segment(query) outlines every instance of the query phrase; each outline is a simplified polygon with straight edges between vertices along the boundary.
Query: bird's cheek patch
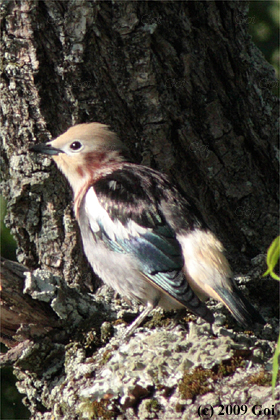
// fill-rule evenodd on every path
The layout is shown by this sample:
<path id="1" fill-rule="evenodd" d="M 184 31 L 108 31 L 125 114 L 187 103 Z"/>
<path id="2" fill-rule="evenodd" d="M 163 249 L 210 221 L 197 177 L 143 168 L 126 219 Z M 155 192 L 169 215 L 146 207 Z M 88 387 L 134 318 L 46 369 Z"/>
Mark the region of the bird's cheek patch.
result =
<path id="1" fill-rule="evenodd" d="M 84 177 L 85 175 L 85 173 L 82 166 L 77 166 L 76 171 L 77 169 L 77 172 L 80 177 Z"/>

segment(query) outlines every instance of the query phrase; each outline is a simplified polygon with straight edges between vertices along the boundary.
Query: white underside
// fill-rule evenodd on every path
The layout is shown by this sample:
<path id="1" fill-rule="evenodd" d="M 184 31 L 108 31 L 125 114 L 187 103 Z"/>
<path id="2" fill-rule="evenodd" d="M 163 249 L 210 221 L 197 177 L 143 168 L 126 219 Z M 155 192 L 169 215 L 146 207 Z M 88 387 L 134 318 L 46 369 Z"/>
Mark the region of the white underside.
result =
<path id="1" fill-rule="evenodd" d="M 141 272 L 137 258 L 130 254 L 120 253 L 108 250 L 102 242 L 95 242 L 92 232 L 98 232 L 100 228 L 97 221 L 101 222 L 109 237 L 114 240 L 116 235 L 119 238 L 126 238 L 130 235 L 136 236 L 141 232 L 146 230 L 131 220 L 125 227 L 120 221 L 113 221 L 109 216 L 107 212 L 100 204 L 93 188 L 87 192 L 85 199 L 85 214 L 88 219 L 88 223 L 82 223 L 79 219 L 85 253 L 95 273 L 107 284 L 123 296 L 132 299 L 136 299 L 145 305 L 149 303 L 152 306 L 158 305 L 167 310 L 183 308 L 183 306 L 156 286 L 151 283 Z"/>

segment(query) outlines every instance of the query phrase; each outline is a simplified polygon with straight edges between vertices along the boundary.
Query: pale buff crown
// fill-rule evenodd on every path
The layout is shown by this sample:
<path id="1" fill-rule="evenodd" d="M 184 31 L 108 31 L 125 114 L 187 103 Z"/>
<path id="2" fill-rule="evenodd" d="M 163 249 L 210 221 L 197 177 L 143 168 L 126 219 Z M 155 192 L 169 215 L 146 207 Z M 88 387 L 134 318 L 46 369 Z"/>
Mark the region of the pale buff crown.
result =
<path id="1" fill-rule="evenodd" d="M 67 178 L 76 196 L 86 183 L 97 178 L 100 171 L 108 170 L 110 172 L 109 168 L 116 163 L 123 161 L 122 152 L 126 150 L 125 146 L 121 143 L 116 134 L 110 131 L 106 125 L 98 123 L 84 123 L 72 127 L 56 139 L 49 142 L 47 144 L 64 152 L 52 156 L 59 168 Z M 75 150 L 75 146 L 78 147 L 80 142 L 81 146 Z"/>

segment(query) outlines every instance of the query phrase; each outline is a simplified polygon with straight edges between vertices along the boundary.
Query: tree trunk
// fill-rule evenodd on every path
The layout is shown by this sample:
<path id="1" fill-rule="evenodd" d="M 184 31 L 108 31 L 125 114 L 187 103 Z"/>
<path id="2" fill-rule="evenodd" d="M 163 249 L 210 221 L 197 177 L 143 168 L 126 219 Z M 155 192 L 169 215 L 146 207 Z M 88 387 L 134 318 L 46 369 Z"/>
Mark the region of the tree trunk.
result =
<path id="1" fill-rule="evenodd" d="M 28 152 L 29 146 L 37 142 L 43 142 L 60 134 L 73 124 L 94 121 L 109 124 L 131 150 L 137 162 L 149 165 L 168 174 L 194 202 L 208 225 L 224 243 L 234 269 L 244 273 L 253 257 L 265 252 L 278 231 L 277 138 L 276 122 L 279 112 L 278 101 L 268 88 L 275 79 L 273 69 L 263 58 L 247 34 L 246 22 L 247 4 L 242 1 L 167 2 L 11 1 L 2 3 L 2 138 L 3 193 L 8 201 L 7 221 L 18 244 L 17 257 L 19 262 L 30 269 L 40 267 L 61 278 L 58 286 L 67 297 L 71 287 L 78 287 L 79 297 L 101 284 L 94 276 L 84 256 L 78 229 L 73 216 L 70 186 L 48 158 L 35 157 Z M 148 409 L 144 403 L 149 402 L 151 419 L 154 412 L 162 419 L 169 413 L 175 419 L 175 405 L 180 412 L 178 418 L 196 413 L 198 405 L 213 400 L 200 397 L 190 407 L 180 402 L 178 382 L 182 377 L 175 362 L 178 375 L 172 377 L 168 386 L 169 370 L 145 381 L 140 374 L 133 377 L 131 386 L 124 385 L 129 368 L 123 371 L 120 381 L 124 386 L 107 388 L 98 369 L 114 348 L 114 341 L 102 348 L 111 338 L 92 340 L 79 336 L 78 332 L 87 315 L 85 311 L 76 326 L 72 316 L 63 320 L 66 331 L 62 342 L 45 330 L 41 341 L 31 335 L 30 353 L 16 362 L 16 369 L 21 389 L 26 395 L 33 419 L 47 419 L 106 418 L 107 412 L 122 419 L 140 418 Z M 221 335 L 217 340 L 228 348 L 217 360 L 221 362 L 233 354 L 235 335 L 227 339 Z M 92 386 L 94 374 L 102 391 L 81 395 L 80 390 Z M 263 364 L 267 363 L 271 353 L 271 342 L 262 342 Z M 258 303 L 276 306 L 263 291 Z M 220 397 L 227 398 L 226 379 L 221 379 Z M 262 367 L 252 350 L 252 361 L 257 372 Z M 228 402 L 221 400 L 225 404 L 242 404 L 242 395 Z M 58 363 L 49 363 L 43 370 L 40 364 L 57 357 Z M 97 365 L 88 355 L 95 350 Z M 248 338 L 248 347 L 256 346 L 253 338 Z M 274 324 L 276 313 L 267 311 Z M 193 336 L 201 337 L 200 325 Z M 100 325 L 94 334 L 104 333 Z M 248 411 L 254 400 L 247 399 Z M 266 330 L 266 339 L 275 339 Z M 266 283 L 258 282 L 259 287 L 266 288 Z M 142 352 L 148 351 L 150 344 L 142 348 Z M 159 343 L 159 352 L 166 347 Z M 202 367 L 214 366 L 200 362 Z M 64 317 L 55 311 L 54 317 Z M 204 352 L 206 344 L 198 350 Z"/>

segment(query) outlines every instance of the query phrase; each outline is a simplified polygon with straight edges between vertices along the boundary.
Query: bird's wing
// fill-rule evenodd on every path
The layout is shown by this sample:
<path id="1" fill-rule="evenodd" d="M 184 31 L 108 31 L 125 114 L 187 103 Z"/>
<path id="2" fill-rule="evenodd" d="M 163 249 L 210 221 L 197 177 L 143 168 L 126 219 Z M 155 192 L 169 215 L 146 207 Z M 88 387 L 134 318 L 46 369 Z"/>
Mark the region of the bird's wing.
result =
<path id="1" fill-rule="evenodd" d="M 156 287 L 160 289 L 190 309 L 197 315 L 210 318 L 208 311 L 191 289 L 182 271 L 184 264 L 181 246 L 177 239 L 174 231 L 169 225 L 160 209 L 160 202 L 161 198 L 153 181 L 153 172 L 137 173 L 133 170 L 118 170 L 96 182 L 88 191 L 86 205 L 92 231 L 110 250 L 121 253 L 128 253 L 134 255 L 138 261 L 139 271 Z"/>
<path id="2" fill-rule="evenodd" d="M 266 322 L 259 313 L 249 302 L 235 284 L 229 264 L 223 253 L 223 249 L 222 245 L 214 235 L 209 231 L 195 229 L 195 231 L 182 233 L 177 237 L 182 247 L 185 263 L 185 274 L 192 288 L 199 297 L 203 295 L 209 296 L 223 303 L 242 326 L 252 326 L 257 323 L 264 325 Z"/>

